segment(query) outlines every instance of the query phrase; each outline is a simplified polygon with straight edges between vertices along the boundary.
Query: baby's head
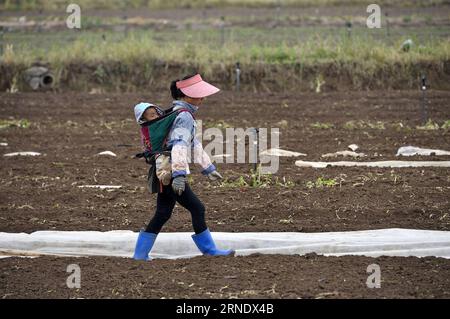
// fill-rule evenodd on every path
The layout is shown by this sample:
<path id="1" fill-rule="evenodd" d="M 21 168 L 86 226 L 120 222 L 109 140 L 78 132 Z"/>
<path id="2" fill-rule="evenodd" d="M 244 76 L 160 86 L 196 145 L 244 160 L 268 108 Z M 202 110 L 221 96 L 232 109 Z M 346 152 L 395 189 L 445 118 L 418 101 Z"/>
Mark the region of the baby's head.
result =
<path id="1" fill-rule="evenodd" d="M 158 118 L 164 114 L 164 111 L 158 107 L 152 104 L 146 103 L 139 103 L 139 104 L 135 106 L 135 111 L 136 121 L 140 124 L 150 121 L 154 120 L 154 119 Z"/>
<path id="2" fill-rule="evenodd" d="M 155 107 L 152 106 L 152 107 L 147 108 L 144 112 L 142 116 L 142 120 L 146 121 L 150 121 L 155 119 L 159 117 L 160 116 L 157 111 Z"/>

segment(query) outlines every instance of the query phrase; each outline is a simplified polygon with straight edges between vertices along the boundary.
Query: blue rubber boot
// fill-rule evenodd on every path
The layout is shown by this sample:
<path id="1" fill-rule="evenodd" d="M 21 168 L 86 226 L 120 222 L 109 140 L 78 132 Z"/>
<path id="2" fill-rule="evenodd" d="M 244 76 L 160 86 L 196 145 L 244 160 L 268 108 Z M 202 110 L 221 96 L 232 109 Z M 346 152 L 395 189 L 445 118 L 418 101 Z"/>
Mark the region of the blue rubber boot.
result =
<path id="1" fill-rule="evenodd" d="M 196 245 L 199 249 L 204 255 L 217 256 L 224 256 L 233 254 L 236 252 L 233 250 L 221 250 L 217 249 L 213 240 L 210 232 L 208 228 L 200 234 L 196 234 L 192 235 L 192 237 Z"/>
<path id="2" fill-rule="evenodd" d="M 156 239 L 157 235 L 153 233 L 145 232 L 141 230 L 138 236 L 138 237 L 133 258 L 136 260 L 145 260 L 147 261 L 152 259 L 149 256 L 149 252 L 150 252 Z"/>

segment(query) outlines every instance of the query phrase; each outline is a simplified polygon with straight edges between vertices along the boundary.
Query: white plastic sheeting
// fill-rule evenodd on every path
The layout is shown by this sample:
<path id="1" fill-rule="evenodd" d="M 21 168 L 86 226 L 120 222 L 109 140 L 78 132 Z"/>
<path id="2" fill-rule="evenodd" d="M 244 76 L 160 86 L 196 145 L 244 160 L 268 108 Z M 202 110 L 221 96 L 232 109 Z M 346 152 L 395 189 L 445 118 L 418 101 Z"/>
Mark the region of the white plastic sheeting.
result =
<path id="1" fill-rule="evenodd" d="M 236 250 L 236 255 L 248 255 L 254 253 L 300 255 L 313 252 L 318 254 L 330 256 L 355 255 L 361 255 L 374 257 L 381 256 L 415 256 L 419 257 L 432 256 L 450 258 L 450 231 L 409 230 L 405 229 L 384 229 L 380 230 L 320 233 L 261 232 L 257 233 L 225 233 L 217 232 L 212 234 L 219 248 L 230 248 Z M 108 256 L 131 257 L 134 249 L 137 233 L 119 230 L 107 232 L 83 231 L 41 231 L 30 234 L 22 233 L 0 233 L 0 249 L 1 255 L 27 256 L 52 255 L 75 256 Z M 156 242 L 151 254 L 153 258 L 166 258 L 170 259 L 194 257 L 200 254 L 191 237 L 191 233 L 161 233 L 157 238 Z"/>
<path id="2" fill-rule="evenodd" d="M 359 166 L 364 167 L 381 167 L 379 168 L 388 167 L 396 168 L 407 167 L 450 167 L 450 161 L 385 161 L 363 162 L 349 161 L 327 162 L 311 162 L 299 160 L 295 162 L 295 166 L 302 167 L 322 168 L 331 167 L 338 167 L 336 166 L 345 167 Z"/>
<path id="3" fill-rule="evenodd" d="M 116 157 L 118 156 L 114 153 L 110 151 L 104 151 L 99 153 L 96 155 L 103 156 L 109 156 Z"/>
<path id="4" fill-rule="evenodd" d="M 345 157 L 352 157 L 356 158 L 359 157 L 363 157 L 367 156 L 363 153 L 358 153 L 353 151 L 345 150 L 343 151 L 339 151 L 332 153 L 328 153 L 321 155 L 321 157 L 326 158 L 342 156 Z"/>
<path id="5" fill-rule="evenodd" d="M 261 152 L 260 153 L 261 156 L 266 156 L 285 157 L 292 157 L 305 156 L 308 154 L 286 150 L 275 148 L 270 148 L 272 149 L 268 149 Z"/>
<path id="6" fill-rule="evenodd" d="M 359 149 L 359 146 L 355 144 L 352 144 L 347 147 L 351 150 L 351 151 L 356 152 L 357 149 Z"/>
<path id="7" fill-rule="evenodd" d="M 4 154 L 5 157 L 22 156 L 40 156 L 41 154 L 42 153 L 34 152 L 12 152 L 14 153 L 10 153 Z"/>
<path id="8" fill-rule="evenodd" d="M 426 156 L 435 155 L 439 156 L 446 155 L 450 155 L 449 151 L 440 150 L 436 149 L 429 149 L 411 146 L 403 146 L 398 149 L 396 156 L 410 156 L 419 155 Z"/>
<path id="9" fill-rule="evenodd" d="M 79 188 L 90 188 L 107 189 L 119 189 L 123 187 L 120 185 L 80 185 Z"/>

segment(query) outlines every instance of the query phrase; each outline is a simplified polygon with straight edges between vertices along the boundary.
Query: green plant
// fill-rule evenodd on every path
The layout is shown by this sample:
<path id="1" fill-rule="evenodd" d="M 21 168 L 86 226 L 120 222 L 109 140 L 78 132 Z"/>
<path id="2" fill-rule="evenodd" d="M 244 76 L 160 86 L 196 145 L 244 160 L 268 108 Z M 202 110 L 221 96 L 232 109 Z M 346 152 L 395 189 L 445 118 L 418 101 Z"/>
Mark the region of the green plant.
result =
<path id="1" fill-rule="evenodd" d="M 354 129 L 363 129 L 367 128 L 383 130 L 385 129 L 385 125 L 384 122 L 380 121 L 373 122 L 369 121 L 359 120 L 350 120 L 352 121 L 348 121 L 344 124 L 344 128 L 347 129 L 353 130 Z"/>
<path id="2" fill-rule="evenodd" d="M 393 169 L 390 173 L 390 180 L 395 184 L 393 185 L 397 184 L 397 183 L 401 178 L 401 176 L 397 174 L 396 174 L 394 170 Z"/>
<path id="3" fill-rule="evenodd" d="M 82 32 L 57 31 L 47 32 L 10 32 L 5 35 L 6 49 L 2 57 L 2 73 L 7 76 L 3 89 L 9 87 L 14 76 L 20 78 L 22 67 L 41 61 L 50 63 L 52 70 L 57 70 L 55 81 L 65 85 L 88 90 L 93 83 L 121 90 L 133 90 L 137 87 L 142 88 L 173 71 L 199 70 L 211 80 L 227 82 L 231 77 L 237 60 L 248 75 L 255 78 L 248 81 L 243 78 L 242 85 L 254 82 L 271 89 L 273 84 L 275 88 L 317 89 L 321 75 L 328 80 L 330 67 L 334 77 L 347 79 L 342 85 L 346 83 L 356 89 L 381 86 L 386 89 L 400 83 L 404 86 L 413 86 L 412 82 L 404 81 L 412 78 L 420 65 L 427 64 L 439 75 L 445 73 L 445 63 L 450 55 L 450 42 L 442 40 L 440 36 L 426 38 L 406 55 L 397 49 L 403 36 L 391 36 L 389 40 L 354 29 L 350 40 L 336 29 L 333 33 L 326 27 L 291 27 L 275 28 L 268 33 L 264 28 L 231 26 L 228 34 L 231 39 L 222 47 L 220 33 L 214 25 L 205 24 L 204 29 L 185 30 L 181 32 L 166 27 L 155 33 L 151 28 L 135 28 L 125 33 L 108 30 L 87 29 Z M 427 27 L 427 33 L 434 34 L 439 31 L 437 27 Z M 104 2 L 100 5 L 114 6 L 113 1 Z M 342 84 L 332 81 L 331 86 Z M 260 81 L 260 75 L 264 75 L 264 81 Z M 80 6 L 91 4 L 84 1 Z M 194 47 L 185 43 L 195 43 Z"/>
<path id="4" fill-rule="evenodd" d="M 295 186 L 295 182 L 288 180 L 283 176 L 281 180 L 280 181 L 278 177 L 275 177 L 275 185 L 277 186 L 290 188 Z"/>
<path id="5" fill-rule="evenodd" d="M 315 92 L 320 94 L 322 86 L 326 83 L 325 82 L 324 78 L 322 74 L 319 74 L 315 79 Z"/>
<path id="6" fill-rule="evenodd" d="M 316 122 L 310 125 L 312 128 L 321 129 L 329 129 L 334 128 L 334 124 L 330 123 L 326 123 Z"/>
<path id="7" fill-rule="evenodd" d="M 239 176 L 237 180 L 231 181 L 228 178 L 224 178 L 221 182 L 219 186 L 221 187 L 232 188 L 237 188 L 248 187 L 249 185 L 245 180 L 244 176 Z"/>
<path id="8" fill-rule="evenodd" d="M 228 123 L 223 120 L 220 120 L 215 122 L 211 121 L 203 121 L 202 126 L 203 124 L 204 128 L 217 128 L 222 129 L 231 128 L 232 126 L 232 125 Z"/>
<path id="9" fill-rule="evenodd" d="M 443 129 L 449 129 L 450 127 L 450 120 L 446 120 L 441 127 Z"/>
<path id="10" fill-rule="evenodd" d="M 22 120 L 0 120 L 0 129 L 3 129 L 11 127 L 25 128 L 29 128 L 30 124 L 30 122 L 29 121 L 25 119 L 20 119 Z"/>
<path id="11" fill-rule="evenodd" d="M 77 0 L 77 3 L 84 9 L 123 9 L 148 7 L 152 9 L 185 8 L 221 8 L 229 6 L 238 7 L 255 7 L 274 8 L 282 2 L 283 6 L 304 8 L 303 7 L 319 6 L 321 7 L 328 6 L 338 6 L 344 4 L 356 4 L 367 5 L 367 1 L 357 0 L 344 1 L 342 0 L 244 0 L 129 0 L 125 1 L 119 0 L 98 0 L 94 1 L 90 0 Z M 4 0 L 0 2 L 0 10 L 57 10 L 61 9 L 61 5 L 65 1 L 57 0 Z M 438 5 L 447 3 L 446 0 L 418 1 L 402 0 L 398 0 L 395 5 L 399 6 L 420 7 L 427 3 Z M 387 5 L 391 5 L 393 1 L 385 0 L 378 0 L 377 2 L 380 6 Z"/>
<path id="12" fill-rule="evenodd" d="M 412 17 L 410 16 L 404 16 L 402 20 L 404 23 L 410 23 L 412 21 Z"/>
<path id="13" fill-rule="evenodd" d="M 317 181 L 309 181 L 306 183 L 306 187 L 310 189 L 315 188 L 332 187 L 338 184 L 336 180 L 337 179 L 326 179 L 322 177 L 320 177 L 315 180 Z"/>
<path id="14" fill-rule="evenodd" d="M 411 131 L 411 127 L 402 123 L 403 122 L 398 122 L 391 124 L 391 127 L 398 131 L 402 131 L 403 130 L 409 132 L 407 131 Z"/>
<path id="15" fill-rule="evenodd" d="M 233 180 L 226 178 L 220 183 L 219 187 L 242 188 L 248 188 L 246 187 L 255 188 L 268 187 L 272 186 L 283 187 L 291 187 L 295 186 L 295 183 L 283 176 L 281 179 L 278 177 L 273 177 L 272 174 L 261 174 L 261 169 L 259 165 L 256 171 L 252 170 L 249 175 L 240 175 L 237 179 Z"/>
<path id="16" fill-rule="evenodd" d="M 16 75 L 15 75 L 12 80 L 11 83 L 10 88 L 6 91 L 9 93 L 17 93 L 19 91 L 18 86 L 18 77 L 20 76 Z"/>
<path id="17" fill-rule="evenodd" d="M 439 125 L 435 122 L 430 119 L 423 125 L 415 127 L 420 130 L 437 130 L 439 129 Z"/>

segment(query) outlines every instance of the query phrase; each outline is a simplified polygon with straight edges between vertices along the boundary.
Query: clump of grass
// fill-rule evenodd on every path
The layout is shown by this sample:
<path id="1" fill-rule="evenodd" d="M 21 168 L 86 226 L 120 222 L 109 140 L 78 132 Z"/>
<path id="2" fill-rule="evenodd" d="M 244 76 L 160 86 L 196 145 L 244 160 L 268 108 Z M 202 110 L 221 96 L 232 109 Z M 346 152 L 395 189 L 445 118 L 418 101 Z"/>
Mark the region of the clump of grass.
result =
<path id="1" fill-rule="evenodd" d="M 322 86 L 326 83 L 325 82 L 324 78 L 322 74 L 319 74 L 315 79 L 315 92 L 320 94 Z"/>
<path id="2" fill-rule="evenodd" d="M 402 182 L 402 177 L 398 174 L 395 173 L 395 170 L 392 170 L 388 173 L 373 173 L 369 172 L 365 175 L 361 175 L 357 176 L 353 182 L 352 186 L 355 187 L 360 186 L 364 186 L 367 184 L 379 182 L 382 183 L 391 183 L 395 185 L 396 185 L 401 182 Z"/>
<path id="3" fill-rule="evenodd" d="M 404 16 L 402 20 L 404 23 L 410 23 L 412 20 L 412 16 L 408 15 L 409 16 Z"/>
<path id="4" fill-rule="evenodd" d="M 314 188 L 333 187 L 337 185 L 338 183 L 335 178 L 329 179 L 327 179 L 323 177 L 320 177 L 315 180 L 317 181 L 309 181 L 306 183 L 306 187 L 310 189 Z"/>
<path id="5" fill-rule="evenodd" d="M 110 62 L 119 61 L 127 67 L 138 65 L 142 67 L 154 60 L 177 63 L 184 62 L 188 59 L 192 65 L 202 66 L 209 74 L 212 70 L 214 64 L 225 65 L 230 61 L 240 61 L 242 66 L 256 63 L 293 65 L 301 64 L 303 68 L 324 64 L 332 63 L 340 68 L 353 70 L 352 75 L 361 77 L 364 72 L 369 76 L 376 75 L 378 65 L 384 68 L 398 64 L 411 65 L 419 61 L 423 63 L 430 61 L 442 61 L 447 59 L 450 53 L 450 44 L 446 41 L 438 41 L 430 40 L 421 47 L 414 48 L 407 56 L 398 52 L 398 45 L 386 43 L 377 39 L 357 36 L 353 37 L 351 42 L 334 38 L 326 35 L 318 37 L 308 37 L 299 44 L 292 44 L 280 43 L 267 45 L 263 43 L 256 43 L 250 46 L 246 46 L 237 41 L 229 42 L 225 47 L 199 42 L 194 45 L 177 40 L 160 43 L 147 33 L 132 31 L 125 37 L 119 37 L 106 43 L 99 43 L 99 34 L 86 33 L 63 45 L 56 41 L 51 41 L 49 46 L 40 46 L 37 39 L 28 39 L 29 45 L 23 45 L 14 48 L 14 54 L 7 54 L 2 58 L 5 63 L 29 64 L 43 57 L 54 65 L 63 66 L 72 63 L 81 63 L 106 64 Z M 245 31 L 237 28 L 233 33 L 240 34 L 245 35 Z"/>
<path id="6" fill-rule="evenodd" d="M 208 80 L 228 83 L 234 69 L 234 65 L 238 60 L 246 74 L 242 79 L 242 85 L 259 82 L 255 88 L 272 83 L 275 88 L 316 90 L 321 82 L 333 83 L 326 71 L 332 66 L 332 78 L 343 76 L 343 81 L 336 85 L 349 86 L 358 89 L 383 87 L 388 88 L 400 83 L 404 86 L 412 86 L 406 79 L 411 79 L 421 65 L 431 65 L 437 74 L 445 74 L 444 65 L 450 55 L 450 42 L 435 38 L 426 39 L 405 54 L 398 49 L 402 39 L 387 41 L 372 36 L 354 34 L 350 40 L 338 33 L 300 34 L 302 41 L 290 41 L 291 32 L 299 32 L 292 28 L 276 30 L 269 37 L 264 29 L 233 27 L 225 45 L 220 45 L 221 41 L 216 28 L 211 27 L 204 30 L 187 31 L 182 33 L 167 29 L 157 33 L 147 30 L 136 30 L 123 34 L 111 32 L 97 32 L 67 33 L 67 31 L 29 34 L 13 33 L 7 35 L 6 43 L 14 43 L 13 47 L 5 51 L 0 62 L 8 71 L 0 83 L 2 91 L 9 88 L 12 80 L 23 69 L 37 61 L 47 62 L 55 72 L 55 83 L 70 87 L 87 88 L 92 84 L 128 91 L 147 86 L 158 78 L 160 83 L 166 83 L 160 78 L 169 76 L 169 66 L 184 70 L 199 70 Z M 259 74 L 264 74 L 264 81 L 259 81 Z M 102 34 L 106 34 L 105 40 L 101 40 Z M 252 41 L 256 37 L 265 39 Z"/>
<path id="7" fill-rule="evenodd" d="M 375 129 L 384 130 L 385 128 L 385 123 L 381 121 L 371 122 L 372 121 L 356 120 L 358 121 L 350 120 L 352 121 L 348 121 L 344 124 L 344 128 L 353 130 L 354 129 L 364 129 L 368 128 Z"/>
<path id="8" fill-rule="evenodd" d="M 0 129 L 2 129 L 14 127 L 23 128 L 27 128 L 30 126 L 30 122 L 26 119 L 15 120 L 9 119 L 7 120 L 0 120 Z"/>
<path id="9" fill-rule="evenodd" d="M 412 128 L 410 126 L 406 125 L 401 122 L 399 122 L 391 124 L 391 127 L 398 131 L 402 131 L 403 130 L 408 132 L 412 130 Z"/>
<path id="10" fill-rule="evenodd" d="M 423 125 L 415 127 L 419 130 L 439 130 L 439 124 L 438 124 L 431 119 L 430 119 Z"/>
<path id="11" fill-rule="evenodd" d="M 334 124 L 330 123 L 326 123 L 316 122 L 310 125 L 312 128 L 319 129 L 330 129 L 334 128 Z"/>
<path id="12" fill-rule="evenodd" d="M 394 185 L 398 184 L 396 183 L 401 180 L 401 176 L 398 174 L 396 174 L 394 170 L 392 170 L 389 177 L 390 179 L 393 183 Z"/>
<path id="13" fill-rule="evenodd" d="M 221 129 L 232 128 L 233 126 L 225 121 L 221 120 L 215 122 L 209 121 L 203 121 L 202 126 L 203 124 L 204 128 L 217 128 Z"/>
<path id="14" fill-rule="evenodd" d="M 273 186 L 282 187 L 294 187 L 295 183 L 283 176 L 281 179 L 275 175 L 275 177 L 271 174 L 261 174 L 260 167 L 255 171 L 251 170 L 250 174 L 244 175 L 240 175 L 237 179 L 233 180 L 226 178 L 220 183 L 219 187 L 234 188 L 261 188 Z"/>
<path id="15" fill-rule="evenodd" d="M 441 127 L 443 129 L 449 129 L 450 127 L 450 120 L 446 120 Z"/>
<path id="16" fill-rule="evenodd" d="M 346 4 L 345 3 L 367 5 L 367 1 L 359 0 L 344 1 L 340 0 L 240 0 L 129 0 L 125 1 L 119 0 L 99 0 L 95 1 L 89 0 L 77 0 L 76 3 L 80 5 L 83 9 L 119 9 L 140 8 L 147 7 L 153 9 L 186 8 L 220 8 L 229 6 L 238 7 L 260 7 L 273 8 L 279 6 L 299 7 L 322 6 L 332 6 Z M 50 0 L 6 0 L 0 2 L 0 10 L 60 10 L 63 5 L 64 1 Z M 424 5 L 428 1 L 417 1 L 399 0 L 395 3 L 400 6 L 410 6 L 419 7 Z M 378 5 L 391 4 L 391 1 L 385 0 L 377 0 Z M 437 5 L 447 2 L 444 0 L 432 0 L 433 5 Z M 411 19 L 411 16 L 406 16 L 402 19 Z"/>
<path id="17" fill-rule="evenodd" d="M 230 188 L 238 188 L 249 187 L 249 185 L 245 178 L 241 175 L 235 180 L 231 180 L 228 178 L 227 177 L 222 180 L 219 186 L 221 187 Z"/>

